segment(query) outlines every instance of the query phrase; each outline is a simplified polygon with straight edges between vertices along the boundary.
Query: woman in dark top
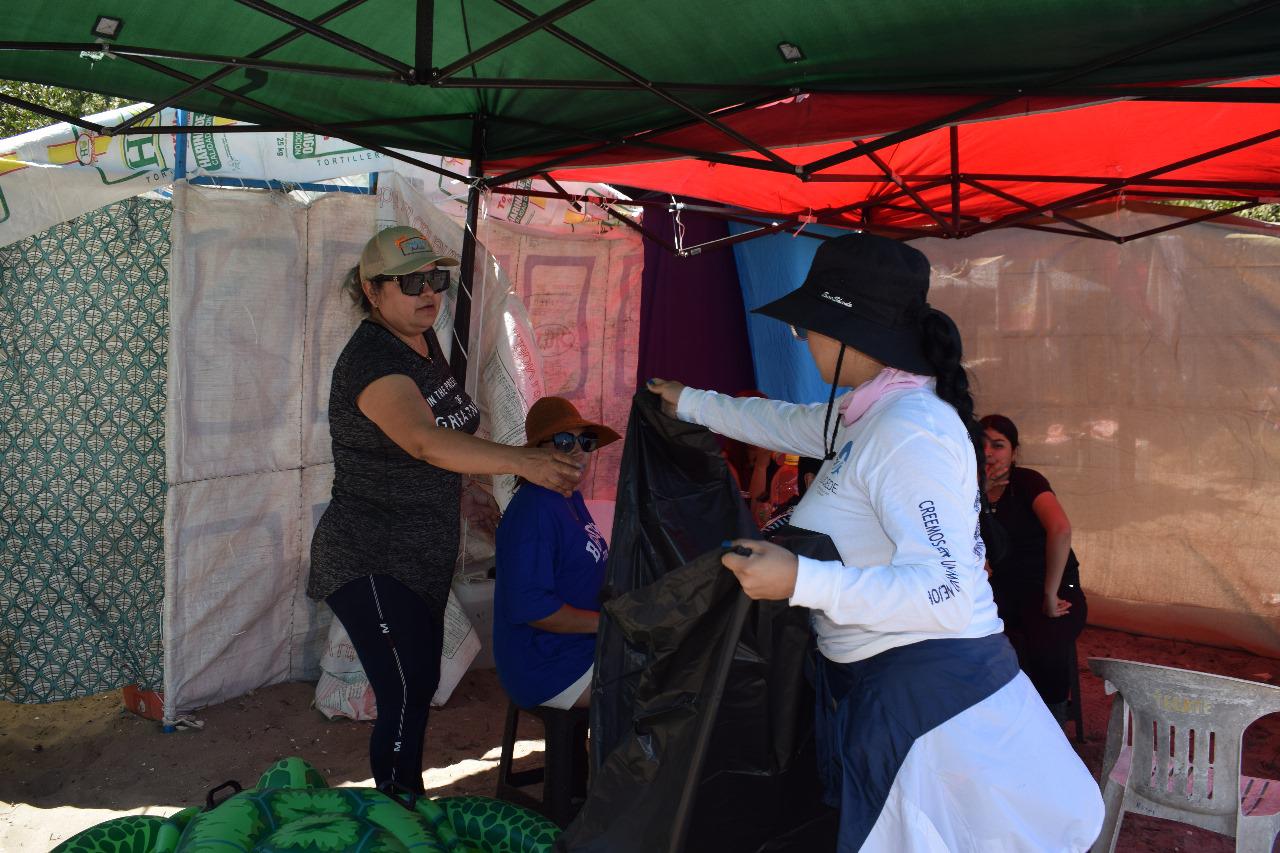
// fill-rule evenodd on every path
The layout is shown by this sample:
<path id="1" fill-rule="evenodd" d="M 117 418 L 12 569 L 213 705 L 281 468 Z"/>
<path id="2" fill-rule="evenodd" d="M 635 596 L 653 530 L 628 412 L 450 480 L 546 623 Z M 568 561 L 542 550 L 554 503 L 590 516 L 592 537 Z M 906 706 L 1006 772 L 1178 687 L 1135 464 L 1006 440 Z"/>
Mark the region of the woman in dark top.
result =
<path id="1" fill-rule="evenodd" d="M 438 685 L 445 608 L 459 543 L 461 474 L 513 473 L 565 495 L 572 494 L 581 473 L 581 463 L 555 450 L 507 446 L 476 438 L 479 410 L 453 376 L 432 328 L 454 259 L 436 253 L 422 234 L 409 227 L 385 228 L 369 241 L 345 285 L 368 316 L 353 334 L 333 369 L 329 415 L 335 469 L 331 502 L 319 522 L 312 543 L 308 596 L 326 601 L 347 631 L 376 696 L 378 716 L 371 738 L 370 753 L 374 784 L 393 783 L 416 792 L 422 792 L 422 748 L 430 701 Z"/>
<path id="2" fill-rule="evenodd" d="M 993 560 L 991 583 L 999 612 L 1023 668 L 1050 709 L 1061 719 L 1069 697 L 1071 652 L 1087 618 L 1087 605 L 1079 577 L 1079 564 L 1071 547 L 1071 526 L 1066 514 L 1046 479 L 1034 470 L 1017 466 L 1018 430 L 1011 420 L 1001 415 L 989 415 L 981 419 L 986 438 L 987 493 L 992 512 L 1007 535 L 1007 547 L 1001 559 Z"/>

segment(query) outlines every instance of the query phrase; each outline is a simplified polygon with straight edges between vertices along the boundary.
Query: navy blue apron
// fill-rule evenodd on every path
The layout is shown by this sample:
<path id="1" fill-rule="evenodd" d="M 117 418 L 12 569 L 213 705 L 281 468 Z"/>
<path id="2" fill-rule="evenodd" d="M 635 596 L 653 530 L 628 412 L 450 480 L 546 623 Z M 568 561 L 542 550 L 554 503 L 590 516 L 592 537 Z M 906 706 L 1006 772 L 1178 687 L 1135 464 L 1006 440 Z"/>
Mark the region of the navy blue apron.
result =
<path id="1" fill-rule="evenodd" d="M 916 739 L 1000 690 L 1019 672 L 1017 659 L 1005 635 L 997 634 L 977 639 L 932 639 L 894 648 L 864 660 L 840 665 L 816 653 L 813 673 L 816 696 L 816 736 L 819 766 L 827 804 L 840 810 L 839 851 L 859 851 L 879 817 L 897 773 Z"/>

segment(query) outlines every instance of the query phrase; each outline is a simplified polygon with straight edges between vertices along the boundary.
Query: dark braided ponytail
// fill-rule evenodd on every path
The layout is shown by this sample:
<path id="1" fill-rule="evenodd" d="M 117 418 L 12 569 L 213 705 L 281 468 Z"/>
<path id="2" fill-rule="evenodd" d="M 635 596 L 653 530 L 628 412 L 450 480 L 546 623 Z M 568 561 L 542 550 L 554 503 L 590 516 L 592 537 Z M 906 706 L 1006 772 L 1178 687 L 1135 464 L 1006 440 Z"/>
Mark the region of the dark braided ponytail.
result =
<path id="1" fill-rule="evenodd" d="M 979 517 L 980 531 L 987 549 L 988 560 L 999 561 L 1007 549 L 1007 535 L 995 520 L 991 512 L 986 493 L 985 456 L 985 432 L 981 423 L 976 419 L 968 375 L 961 362 L 963 353 L 960 333 L 953 320 L 946 313 L 929 306 L 922 319 L 922 348 L 926 358 L 935 370 L 937 395 L 955 409 L 968 432 L 975 451 L 981 508 Z"/>
<path id="2" fill-rule="evenodd" d="M 935 369 L 937 395 L 956 410 L 969 433 L 978 460 L 982 460 L 985 454 L 984 431 L 975 416 L 968 375 L 961 363 L 962 355 L 962 344 L 960 334 L 953 320 L 945 313 L 930 306 L 926 311 L 922 320 L 922 346 L 925 357 Z"/>

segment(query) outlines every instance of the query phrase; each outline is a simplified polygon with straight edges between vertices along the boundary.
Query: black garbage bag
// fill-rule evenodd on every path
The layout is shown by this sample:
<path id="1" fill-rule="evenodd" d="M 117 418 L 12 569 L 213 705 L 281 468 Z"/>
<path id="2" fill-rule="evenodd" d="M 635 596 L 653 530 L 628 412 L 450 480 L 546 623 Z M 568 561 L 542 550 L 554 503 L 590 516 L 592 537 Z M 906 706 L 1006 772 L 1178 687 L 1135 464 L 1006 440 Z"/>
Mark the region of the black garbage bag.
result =
<path id="1" fill-rule="evenodd" d="M 803 673 L 811 645 L 808 611 L 779 602 L 750 602 L 721 561 L 723 539 L 759 537 L 710 432 L 660 414 L 655 397 L 641 391 L 633 404 L 622 465 L 607 581 L 615 596 L 603 608 L 592 699 L 593 774 L 587 802 L 556 848 L 583 853 L 654 853 L 660 851 L 834 850 L 834 813 L 823 806 L 814 760 L 812 691 Z M 826 536 L 791 529 L 782 535 L 788 548 L 817 557 L 832 559 L 836 549 Z"/>
<path id="2" fill-rule="evenodd" d="M 647 586 L 716 547 L 725 539 L 760 537 L 710 430 L 662 414 L 658 396 L 643 390 L 634 395 L 620 467 L 610 551 L 602 600 L 612 598 Z M 648 662 L 645 654 L 626 642 L 605 611 L 599 627 L 591 701 L 592 769 L 593 773 L 631 727 L 636 683 Z"/>

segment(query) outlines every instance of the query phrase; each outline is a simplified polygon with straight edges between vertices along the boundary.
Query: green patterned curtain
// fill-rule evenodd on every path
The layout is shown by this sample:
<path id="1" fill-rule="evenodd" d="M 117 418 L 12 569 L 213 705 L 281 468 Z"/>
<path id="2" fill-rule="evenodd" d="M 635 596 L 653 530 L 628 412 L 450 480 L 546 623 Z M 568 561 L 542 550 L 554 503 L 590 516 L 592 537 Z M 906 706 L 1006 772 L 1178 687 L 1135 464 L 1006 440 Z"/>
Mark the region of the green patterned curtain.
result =
<path id="1" fill-rule="evenodd" d="M 161 624 L 164 572 L 163 525 L 166 486 L 164 444 L 168 331 L 168 272 L 171 208 L 167 202 L 134 198 L 96 211 L 0 249 L 0 699 L 18 702 L 46 702 L 92 694 L 131 683 L 158 690 L 162 684 Z"/>

